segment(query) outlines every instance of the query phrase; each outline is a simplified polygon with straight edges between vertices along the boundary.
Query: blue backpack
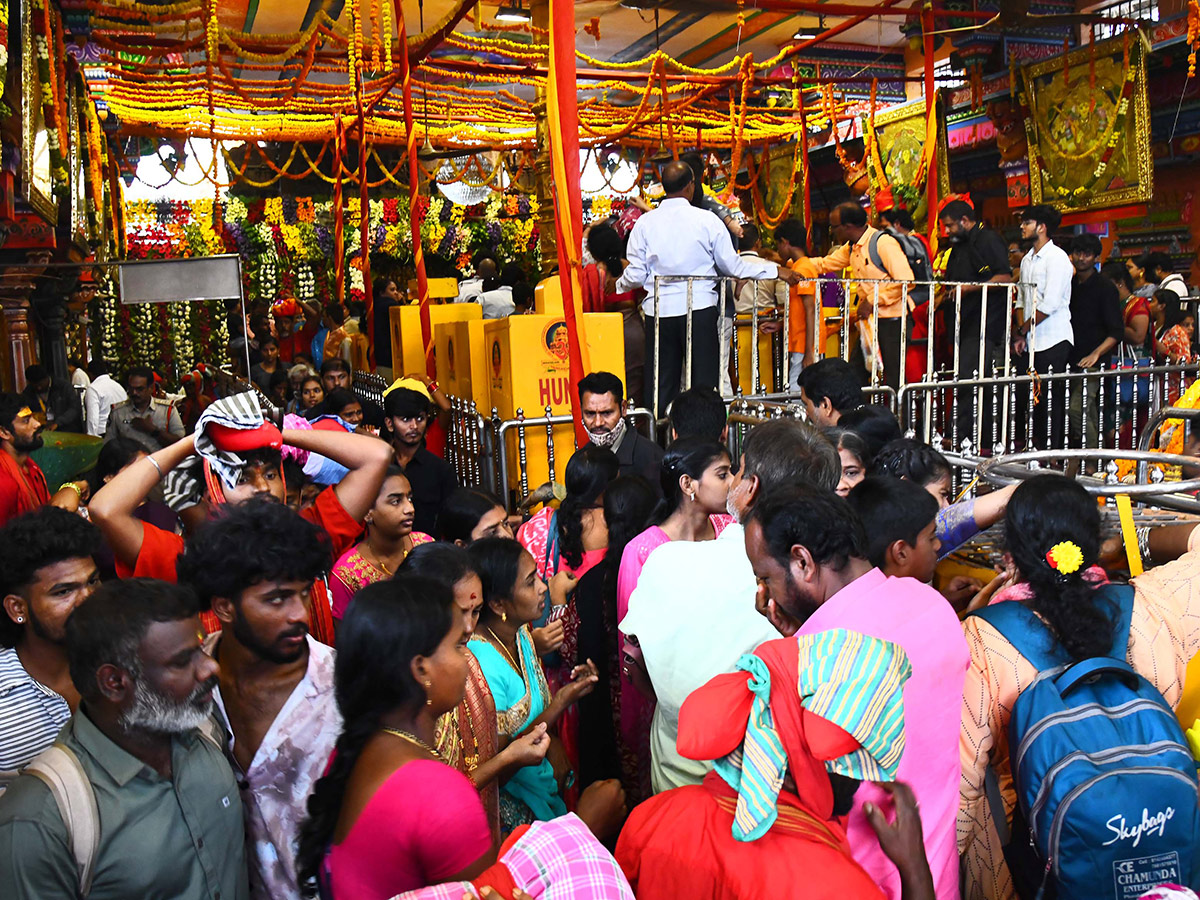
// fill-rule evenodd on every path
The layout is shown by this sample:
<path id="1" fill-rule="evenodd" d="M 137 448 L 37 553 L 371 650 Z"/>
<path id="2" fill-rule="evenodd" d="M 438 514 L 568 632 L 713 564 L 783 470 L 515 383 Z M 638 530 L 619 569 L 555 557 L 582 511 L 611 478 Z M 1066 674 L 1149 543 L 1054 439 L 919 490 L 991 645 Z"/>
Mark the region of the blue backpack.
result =
<path id="1" fill-rule="evenodd" d="M 1133 605 L 1133 587 L 1109 585 L 1097 595 L 1117 608 L 1114 646 L 1108 656 L 1073 662 L 1042 621 L 1021 602 L 1003 602 L 976 612 L 1003 635 L 1040 673 L 1016 700 L 1009 724 L 1009 754 L 1018 806 L 1006 855 L 1019 896 L 1065 900 L 1129 900 L 1166 881 L 1196 887 L 1200 879 L 1200 807 L 1195 762 L 1172 710 L 1152 684 L 1135 672 L 1126 661 Z M 1002 806 L 992 805 L 1002 841 L 1007 830 Z"/>

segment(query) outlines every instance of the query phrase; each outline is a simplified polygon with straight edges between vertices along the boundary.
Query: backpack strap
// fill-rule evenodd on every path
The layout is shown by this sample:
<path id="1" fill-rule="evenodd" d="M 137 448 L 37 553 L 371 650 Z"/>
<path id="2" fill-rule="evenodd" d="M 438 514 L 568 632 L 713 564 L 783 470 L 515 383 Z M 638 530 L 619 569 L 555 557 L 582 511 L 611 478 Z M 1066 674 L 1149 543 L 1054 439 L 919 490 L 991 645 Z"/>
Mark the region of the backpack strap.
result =
<path id="1" fill-rule="evenodd" d="M 1128 651 L 1135 594 L 1134 587 L 1128 584 L 1107 584 L 1100 589 L 1098 595 L 1116 604 L 1117 612 L 1114 630 L 1114 643 L 1109 655 L 1115 659 L 1126 660 Z"/>
<path id="2" fill-rule="evenodd" d="M 23 771 L 40 779 L 49 789 L 57 805 L 68 834 L 79 877 L 79 896 L 86 897 L 90 891 L 100 835 L 100 819 L 94 791 L 77 756 L 62 743 L 56 742 L 36 757 Z"/>
<path id="3" fill-rule="evenodd" d="M 1046 626 L 1033 611 L 1019 601 L 1012 600 L 993 604 L 971 614 L 987 621 L 1027 660 L 1040 672 L 1055 667 L 1066 664 L 1071 661 Z"/>
<path id="4" fill-rule="evenodd" d="M 1004 601 L 986 607 L 970 614 L 982 618 L 995 628 L 1024 657 L 1040 672 L 1073 662 L 1054 638 L 1049 629 L 1033 611 L 1019 601 Z M 1111 601 L 1117 606 L 1117 616 L 1114 625 L 1114 643 L 1109 655 L 1122 661 L 1126 658 L 1130 633 L 1134 596 L 1133 586 L 1108 584 L 1099 589 L 1098 596 Z"/>
<path id="5" fill-rule="evenodd" d="M 881 230 L 876 230 L 869 240 L 868 245 L 868 256 L 873 266 L 881 271 L 887 273 L 887 270 L 879 253 L 878 248 L 878 243 L 880 238 L 884 232 Z"/>

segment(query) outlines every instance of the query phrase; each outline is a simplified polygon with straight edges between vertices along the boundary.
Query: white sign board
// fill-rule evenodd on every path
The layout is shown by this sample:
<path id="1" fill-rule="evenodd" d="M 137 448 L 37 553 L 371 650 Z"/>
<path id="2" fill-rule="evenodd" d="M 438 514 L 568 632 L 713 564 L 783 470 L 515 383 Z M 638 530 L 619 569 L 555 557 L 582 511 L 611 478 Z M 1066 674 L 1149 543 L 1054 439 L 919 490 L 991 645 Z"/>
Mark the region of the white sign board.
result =
<path id="1" fill-rule="evenodd" d="M 216 256 L 142 261 L 118 264 L 121 302 L 127 304 L 138 303 L 238 299 L 242 299 L 242 281 L 239 255 L 233 254 Z"/>

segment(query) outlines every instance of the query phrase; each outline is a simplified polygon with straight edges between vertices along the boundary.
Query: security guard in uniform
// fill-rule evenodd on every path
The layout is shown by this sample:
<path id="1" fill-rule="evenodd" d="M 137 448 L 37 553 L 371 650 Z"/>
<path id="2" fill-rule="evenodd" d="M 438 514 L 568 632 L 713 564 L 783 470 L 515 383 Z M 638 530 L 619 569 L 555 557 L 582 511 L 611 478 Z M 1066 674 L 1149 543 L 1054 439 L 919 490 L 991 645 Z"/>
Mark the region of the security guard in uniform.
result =
<path id="1" fill-rule="evenodd" d="M 105 441 L 118 437 L 129 438 L 142 446 L 147 453 L 152 453 L 172 443 L 186 433 L 180 416 L 174 404 L 152 397 L 153 372 L 146 367 L 134 367 L 127 374 L 127 400 L 113 406 L 107 425 Z"/>

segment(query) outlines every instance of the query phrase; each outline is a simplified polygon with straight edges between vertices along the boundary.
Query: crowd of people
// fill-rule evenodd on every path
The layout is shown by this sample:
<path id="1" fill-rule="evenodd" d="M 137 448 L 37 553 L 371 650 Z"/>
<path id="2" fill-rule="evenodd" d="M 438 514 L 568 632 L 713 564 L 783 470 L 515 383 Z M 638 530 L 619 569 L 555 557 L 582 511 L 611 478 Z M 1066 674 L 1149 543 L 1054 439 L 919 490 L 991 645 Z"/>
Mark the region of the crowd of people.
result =
<path id="1" fill-rule="evenodd" d="M 31 457 L 44 427 L 23 395 L 0 395 L 0 474 L 14 484 L 0 527 L 7 562 L 0 569 L 0 896 L 389 899 L 394 897 L 739 898 L 776 896 L 926 898 L 1135 897 L 1164 883 L 1200 884 L 1200 819 L 1194 758 L 1172 713 L 1187 692 L 1186 667 L 1200 645 L 1197 542 L 1190 523 L 1143 530 L 1138 549 L 1154 567 L 1121 585 L 1125 555 L 1105 539 L 1096 502 L 1077 481 L 1052 473 L 968 499 L 954 498 L 951 464 L 935 449 L 904 436 L 887 408 L 866 405 L 854 364 L 831 358 L 807 366 L 800 386 L 808 421 L 777 418 L 752 427 L 731 454 L 725 401 L 709 386 L 673 396 L 664 448 L 629 427 L 623 380 L 595 371 L 576 386 L 588 441 L 567 460 L 562 499 L 523 519 L 490 494 L 462 485 L 427 440 L 438 415 L 436 384 L 398 378 L 382 399 L 379 434 L 329 399 L 345 389 L 369 415 L 337 358 L 325 359 L 315 416 L 287 414 L 277 428 L 251 391 L 213 398 L 190 426 L 153 395 L 153 373 L 127 372 L 95 475 L 51 494 Z M 1076 714 L 1104 710 L 1110 730 L 1071 732 L 1073 756 L 1044 749 L 1049 724 L 1023 732 L 1048 686 Z M 983 530 L 1003 521 L 1006 553 L 992 579 L 937 578 L 938 562 Z M 1058 774 L 1082 759 L 1100 769 L 1065 798 Z M 1064 677 L 1084 685 L 1090 705 L 1072 706 Z M 1122 724 L 1120 710 L 1137 711 L 1138 731 Z"/>

